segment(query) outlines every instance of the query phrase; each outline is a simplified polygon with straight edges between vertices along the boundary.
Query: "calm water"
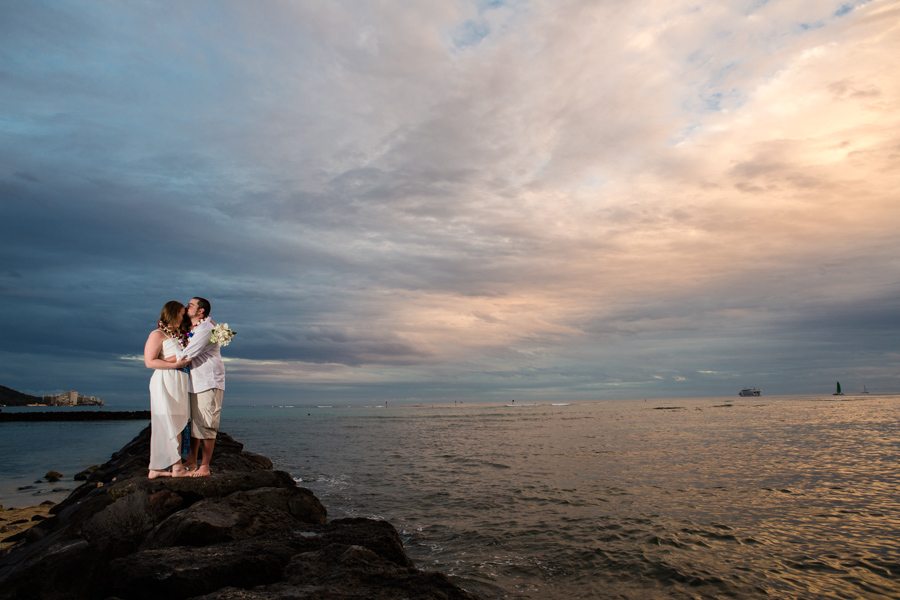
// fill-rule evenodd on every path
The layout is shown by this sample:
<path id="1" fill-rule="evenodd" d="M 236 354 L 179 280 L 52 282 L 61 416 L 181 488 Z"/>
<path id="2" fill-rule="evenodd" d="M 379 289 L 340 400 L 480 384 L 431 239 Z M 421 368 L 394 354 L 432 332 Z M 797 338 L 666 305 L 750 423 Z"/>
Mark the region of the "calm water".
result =
<path id="1" fill-rule="evenodd" d="M 409 553 L 419 566 L 447 572 L 461 585 L 488 598 L 704 597 L 900 598 L 900 397 L 828 398 L 692 399 L 579 403 L 512 407 L 468 404 L 418 407 L 226 408 L 222 427 L 252 450 L 267 455 L 318 495 L 333 517 L 362 516 L 389 519 L 400 531 Z M 143 426 L 133 423 L 1 424 L 0 467 L 6 489 L 3 503 L 17 505 L 36 502 L 9 501 L 34 491 L 11 492 L 8 481 L 22 476 L 29 481 L 65 459 L 91 456 L 78 465 L 102 461 Z M 23 446 L 31 449 L 27 475 L 8 457 Z"/>

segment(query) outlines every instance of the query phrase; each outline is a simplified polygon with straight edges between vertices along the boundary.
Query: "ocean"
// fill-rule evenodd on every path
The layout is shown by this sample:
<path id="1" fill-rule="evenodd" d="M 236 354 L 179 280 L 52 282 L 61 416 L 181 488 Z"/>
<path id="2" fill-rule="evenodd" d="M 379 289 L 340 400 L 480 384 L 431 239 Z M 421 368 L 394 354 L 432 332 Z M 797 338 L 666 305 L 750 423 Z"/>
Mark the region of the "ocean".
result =
<path id="1" fill-rule="evenodd" d="M 444 571 L 458 584 L 488 599 L 586 598 L 899 598 L 900 588 L 900 396 L 872 396 L 766 397 L 497 404 L 463 403 L 441 405 L 232 407 L 225 405 L 222 428 L 252 451 L 266 455 L 321 499 L 331 518 L 358 516 L 389 520 L 397 527 L 410 556 L 420 568 Z M 143 422 L 76 423 L 0 423 L 0 504 L 21 506 L 64 497 L 76 470 L 105 460 L 143 427 Z M 51 468 L 67 476 L 57 484 L 33 482 Z"/>

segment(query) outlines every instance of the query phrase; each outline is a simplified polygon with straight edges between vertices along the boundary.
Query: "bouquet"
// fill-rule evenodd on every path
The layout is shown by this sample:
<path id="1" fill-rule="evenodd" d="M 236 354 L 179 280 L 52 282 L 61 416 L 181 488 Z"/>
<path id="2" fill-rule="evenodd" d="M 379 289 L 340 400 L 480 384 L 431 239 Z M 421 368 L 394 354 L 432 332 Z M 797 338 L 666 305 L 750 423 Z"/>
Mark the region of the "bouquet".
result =
<path id="1" fill-rule="evenodd" d="M 227 323 L 221 323 L 215 325 L 210 336 L 210 342 L 218 344 L 223 347 L 228 345 L 236 334 L 237 333 L 230 329 Z"/>

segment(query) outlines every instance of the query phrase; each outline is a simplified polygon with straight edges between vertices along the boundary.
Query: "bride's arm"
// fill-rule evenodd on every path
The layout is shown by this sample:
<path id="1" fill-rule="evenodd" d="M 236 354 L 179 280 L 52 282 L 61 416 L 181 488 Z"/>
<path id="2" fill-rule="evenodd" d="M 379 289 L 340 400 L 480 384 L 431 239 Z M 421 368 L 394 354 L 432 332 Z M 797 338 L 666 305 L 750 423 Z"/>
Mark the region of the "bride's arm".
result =
<path id="1" fill-rule="evenodd" d="M 172 362 L 159 358 L 165 336 L 158 330 L 154 330 L 149 335 L 144 350 L 144 359 L 145 367 L 152 369 L 174 369 L 182 367 L 190 362 L 187 360 L 180 360 L 176 362 Z"/>
<path id="2" fill-rule="evenodd" d="M 211 344 L 210 339 L 212 331 L 212 326 L 203 326 L 196 328 L 187 346 L 182 350 L 177 351 L 176 356 L 180 359 L 185 357 L 189 361 L 209 351 L 207 347 Z"/>

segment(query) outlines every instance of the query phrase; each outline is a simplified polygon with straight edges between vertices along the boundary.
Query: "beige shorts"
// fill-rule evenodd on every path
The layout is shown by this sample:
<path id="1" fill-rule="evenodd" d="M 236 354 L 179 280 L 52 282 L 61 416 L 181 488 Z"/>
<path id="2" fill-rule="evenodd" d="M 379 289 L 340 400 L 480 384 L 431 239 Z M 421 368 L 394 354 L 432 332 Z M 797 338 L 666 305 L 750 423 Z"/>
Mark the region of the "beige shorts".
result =
<path id="1" fill-rule="evenodd" d="M 219 428 L 224 393 L 222 389 L 213 388 L 197 393 L 189 394 L 191 405 L 192 437 L 199 439 L 215 439 Z"/>

